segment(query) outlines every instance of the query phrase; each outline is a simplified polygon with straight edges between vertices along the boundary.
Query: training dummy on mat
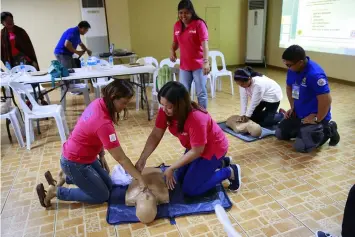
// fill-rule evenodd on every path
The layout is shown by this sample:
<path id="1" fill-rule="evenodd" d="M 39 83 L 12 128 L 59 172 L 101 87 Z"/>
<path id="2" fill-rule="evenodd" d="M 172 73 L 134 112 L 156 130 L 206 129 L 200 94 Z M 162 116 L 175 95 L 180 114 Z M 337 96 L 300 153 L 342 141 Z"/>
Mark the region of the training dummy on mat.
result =
<path id="1" fill-rule="evenodd" d="M 262 129 L 260 125 L 256 123 L 251 120 L 249 120 L 246 122 L 242 122 L 243 120 L 242 116 L 234 115 L 230 117 L 229 117 L 226 122 L 226 125 L 230 128 L 235 132 L 238 133 L 243 133 L 241 134 L 247 133 L 254 137 L 260 137 L 262 133 Z"/>
<path id="2" fill-rule="evenodd" d="M 143 169 L 142 174 L 144 180 L 148 188 L 142 189 L 137 181 L 138 180 L 133 180 L 129 186 L 127 190 L 125 198 L 125 202 L 127 206 L 136 206 L 136 215 L 139 220 L 143 223 L 148 223 L 152 222 L 155 218 L 157 214 L 157 205 L 162 204 L 169 203 L 169 192 L 164 180 L 164 176 L 160 168 L 153 168 L 149 167 Z"/>

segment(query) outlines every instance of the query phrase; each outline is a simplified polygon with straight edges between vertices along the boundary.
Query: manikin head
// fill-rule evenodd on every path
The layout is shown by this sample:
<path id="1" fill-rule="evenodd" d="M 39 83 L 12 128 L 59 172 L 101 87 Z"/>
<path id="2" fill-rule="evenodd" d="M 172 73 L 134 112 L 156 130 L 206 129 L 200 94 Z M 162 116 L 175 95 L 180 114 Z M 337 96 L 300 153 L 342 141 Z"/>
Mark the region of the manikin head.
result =
<path id="1" fill-rule="evenodd" d="M 306 53 L 302 47 L 298 45 L 291 45 L 291 46 L 287 48 L 284 52 L 282 56 L 283 62 L 287 68 L 288 68 L 292 71 L 297 72 L 301 72 L 304 68 L 307 63 Z"/>
<path id="2" fill-rule="evenodd" d="M 247 130 L 250 135 L 254 137 L 260 137 L 262 133 L 262 130 L 260 125 L 254 122 L 250 121 L 250 122 L 247 127 Z"/>
<path id="3" fill-rule="evenodd" d="M 136 201 L 136 215 L 140 221 L 141 222 L 145 224 L 150 223 L 154 220 L 157 214 L 157 201 L 155 196 L 151 191 L 147 189 L 139 194 Z"/>
<path id="4" fill-rule="evenodd" d="M 244 68 L 239 68 L 235 71 L 234 76 L 234 81 L 241 87 L 246 88 L 250 87 L 252 82 L 252 78 L 257 76 L 261 76 L 263 75 L 259 73 L 254 71 L 251 67 L 248 66 Z"/>
<path id="5" fill-rule="evenodd" d="M 117 125 L 119 118 L 119 113 L 126 109 L 127 106 L 134 94 L 134 92 L 133 88 L 131 84 L 125 80 L 114 80 L 104 88 L 102 89 L 102 93 L 104 101 L 106 105 L 111 118 L 113 122 Z"/>

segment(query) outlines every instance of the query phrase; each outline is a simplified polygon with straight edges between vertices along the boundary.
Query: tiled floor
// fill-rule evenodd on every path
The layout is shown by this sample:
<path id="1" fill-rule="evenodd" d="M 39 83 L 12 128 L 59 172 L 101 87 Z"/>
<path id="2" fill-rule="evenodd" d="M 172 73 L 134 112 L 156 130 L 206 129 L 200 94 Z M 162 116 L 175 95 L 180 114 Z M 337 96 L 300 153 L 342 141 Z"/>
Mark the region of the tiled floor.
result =
<path id="1" fill-rule="evenodd" d="M 243 185 L 241 191 L 236 194 L 228 193 L 234 205 L 228 213 L 234 227 L 243 236 L 293 236 L 305 237 L 312 236 L 317 229 L 328 230 L 335 234 L 340 234 L 343 211 L 348 191 L 355 182 L 355 122 L 354 115 L 355 87 L 331 82 L 333 101 L 333 118 L 337 121 L 342 140 L 336 148 L 326 145 L 318 151 L 310 154 L 300 154 L 293 151 L 289 142 L 280 142 L 273 137 L 252 143 L 245 143 L 228 135 L 230 143 L 229 155 L 241 165 Z M 58 133 L 53 120 L 41 121 L 42 135 L 36 135 L 36 141 L 32 146 L 32 150 L 20 149 L 17 144 L 9 145 L 4 123 L 1 127 L 1 237 L 32 236 L 88 236 L 164 236 L 168 237 L 179 236 L 226 236 L 215 215 L 194 216 L 177 219 L 177 225 L 172 225 L 166 220 L 159 220 L 149 225 L 137 224 L 117 226 L 109 226 L 106 221 L 106 205 L 90 205 L 52 201 L 53 205 L 50 210 L 45 210 L 40 206 L 34 188 L 37 183 L 45 181 L 43 174 L 49 169 L 55 175 L 59 170 L 59 158 L 62 151 Z M 145 111 L 135 112 L 135 102 L 131 102 L 129 119 L 121 122 L 117 130 L 120 141 L 128 157 L 136 162 L 155 121 L 148 122 Z M 216 120 L 222 120 L 239 111 L 239 93 L 236 85 L 234 97 L 230 93 L 229 82 L 225 79 L 223 90 L 217 93 L 216 98 L 209 101 L 209 111 Z M 164 162 L 168 164 L 179 158 L 183 150 L 177 139 L 166 133 L 162 142 L 148 161 L 148 165 L 153 166 Z M 71 129 L 84 108 L 81 96 L 69 97 L 66 115 Z M 269 70 L 264 72 L 284 86 L 285 72 Z M 111 167 L 115 166 L 115 162 L 109 155 L 107 158 Z M 287 98 L 283 99 L 282 106 L 287 108 Z M 51 95 L 55 101 L 59 95 Z"/>

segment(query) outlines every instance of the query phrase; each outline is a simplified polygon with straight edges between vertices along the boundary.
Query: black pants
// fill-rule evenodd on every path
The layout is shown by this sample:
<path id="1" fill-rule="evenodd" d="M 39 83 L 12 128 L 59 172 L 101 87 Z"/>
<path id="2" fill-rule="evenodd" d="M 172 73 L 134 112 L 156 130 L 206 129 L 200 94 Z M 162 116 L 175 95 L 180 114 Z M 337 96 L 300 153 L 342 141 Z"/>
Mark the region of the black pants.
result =
<path id="1" fill-rule="evenodd" d="M 255 109 L 251 117 L 251 120 L 258 124 L 262 127 L 270 127 L 277 124 L 280 121 L 275 120 L 275 115 L 277 112 L 280 102 L 271 103 L 269 102 L 261 101 L 260 103 Z"/>
<path id="2" fill-rule="evenodd" d="M 281 140 L 289 140 L 293 138 L 296 138 L 294 145 L 295 150 L 301 152 L 311 152 L 314 148 L 322 146 L 331 136 L 331 131 L 329 125 L 329 121 L 323 121 L 318 124 L 302 124 L 301 119 L 294 116 L 290 118 L 282 120 L 276 130 L 276 137 Z"/>
<path id="3" fill-rule="evenodd" d="M 343 219 L 342 228 L 342 237 L 354 237 L 355 235 L 355 184 L 354 184 L 351 189 L 349 193 L 345 207 Z"/>

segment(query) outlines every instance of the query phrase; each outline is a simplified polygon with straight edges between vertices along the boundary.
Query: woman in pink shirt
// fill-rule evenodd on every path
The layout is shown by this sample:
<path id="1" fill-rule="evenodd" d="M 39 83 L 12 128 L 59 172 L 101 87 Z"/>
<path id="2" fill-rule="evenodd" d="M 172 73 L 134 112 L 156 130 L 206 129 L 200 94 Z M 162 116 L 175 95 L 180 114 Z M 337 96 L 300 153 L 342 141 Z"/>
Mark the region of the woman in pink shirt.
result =
<path id="1" fill-rule="evenodd" d="M 179 139 L 186 152 L 181 158 L 167 169 L 164 173 L 166 180 L 169 189 L 173 189 L 176 183 L 173 171 L 177 170 L 176 175 L 177 179 L 182 185 L 183 192 L 190 196 L 200 195 L 213 188 L 224 180 L 229 179 L 231 183 L 229 189 L 236 192 L 240 187 L 241 181 L 241 174 L 239 165 L 230 164 L 230 158 L 225 156 L 228 149 L 228 140 L 223 132 L 217 124 L 206 111 L 194 102 L 191 102 L 189 94 L 185 87 L 180 82 L 168 82 L 159 90 L 158 97 L 159 101 L 162 106 L 158 113 L 155 126 L 152 131 L 147 141 L 144 149 L 136 165 L 138 170 L 142 170 L 148 158 L 156 148 L 161 140 L 167 128 L 173 135 Z"/>
<path id="2" fill-rule="evenodd" d="M 173 42 L 171 50 L 171 61 L 176 62 L 176 50 L 180 47 L 180 71 L 179 80 L 186 88 L 189 92 L 191 87 L 192 81 L 194 81 L 199 105 L 206 109 L 207 107 L 207 90 L 206 86 L 207 78 L 210 68 L 208 57 L 208 35 L 207 26 L 204 20 L 197 16 L 192 3 L 188 0 L 182 0 L 178 5 L 178 15 L 179 19 L 174 26 L 174 33 Z"/>
<path id="3" fill-rule="evenodd" d="M 96 204 L 102 203 L 108 200 L 112 186 L 112 182 L 108 172 L 108 166 L 104 156 L 105 154 L 103 149 L 106 149 L 119 164 L 134 178 L 138 179 L 141 187 L 145 188 L 146 186 L 139 171 L 134 166 L 122 149 L 115 131 L 114 124 L 118 124 L 119 113 L 124 110 L 134 94 L 133 89 L 130 83 L 123 80 L 115 80 L 103 89 L 103 98 L 96 99 L 86 108 L 77 123 L 69 138 L 63 146 L 62 156 L 60 161 L 62 169 L 66 177 L 66 181 L 62 176 L 57 184 L 49 172 L 46 172 L 45 176 L 49 184 L 47 191 L 44 190 L 43 184 L 38 184 L 36 188 L 40 202 L 43 207 L 48 207 L 52 198 L 56 197 L 60 200 L 82 202 Z M 61 186 L 66 182 L 75 184 L 78 188 L 66 188 Z M 98 155 L 103 166 L 99 164 Z"/>

